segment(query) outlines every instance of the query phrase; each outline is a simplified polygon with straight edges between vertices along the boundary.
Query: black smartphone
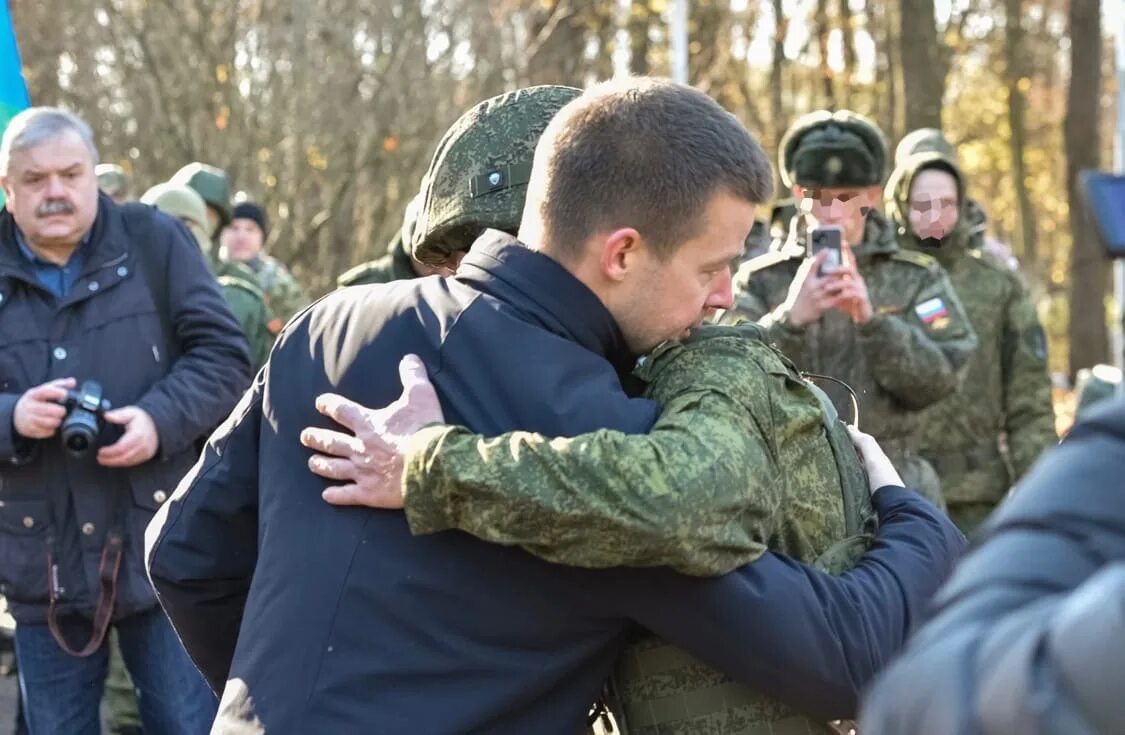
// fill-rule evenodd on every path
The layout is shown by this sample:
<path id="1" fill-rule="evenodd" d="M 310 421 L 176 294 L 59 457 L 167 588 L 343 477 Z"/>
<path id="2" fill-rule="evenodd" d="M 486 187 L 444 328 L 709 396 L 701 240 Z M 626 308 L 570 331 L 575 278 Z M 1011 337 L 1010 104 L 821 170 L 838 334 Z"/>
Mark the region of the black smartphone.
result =
<path id="1" fill-rule="evenodd" d="M 1080 176 L 1086 208 L 1094 222 L 1101 242 L 1109 257 L 1116 258 L 1125 258 L 1125 176 L 1092 171 L 1083 171 Z"/>
<path id="2" fill-rule="evenodd" d="M 824 262 L 818 269 L 818 276 L 823 277 L 843 265 L 842 240 L 842 228 L 838 225 L 825 225 L 815 227 L 809 231 L 809 256 L 814 257 L 823 250 L 828 250 L 829 254 Z"/>

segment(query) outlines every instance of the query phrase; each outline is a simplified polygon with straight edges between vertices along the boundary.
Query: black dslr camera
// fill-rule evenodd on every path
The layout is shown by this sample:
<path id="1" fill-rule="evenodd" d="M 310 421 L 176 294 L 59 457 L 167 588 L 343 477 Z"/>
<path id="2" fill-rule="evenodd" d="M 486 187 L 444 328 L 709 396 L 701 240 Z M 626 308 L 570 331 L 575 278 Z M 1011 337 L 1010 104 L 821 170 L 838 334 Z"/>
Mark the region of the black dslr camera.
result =
<path id="1" fill-rule="evenodd" d="M 68 410 L 60 428 L 60 437 L 65 448 L 73 457 L 82 457 L 93 447 L 105 424 L 104 413 L 112 408 L 110 402 L 104 399 L 101 385 L 94 381 L 85 381 L 77 391 L 68 391 L 66 399 L 62 403 Z"/>

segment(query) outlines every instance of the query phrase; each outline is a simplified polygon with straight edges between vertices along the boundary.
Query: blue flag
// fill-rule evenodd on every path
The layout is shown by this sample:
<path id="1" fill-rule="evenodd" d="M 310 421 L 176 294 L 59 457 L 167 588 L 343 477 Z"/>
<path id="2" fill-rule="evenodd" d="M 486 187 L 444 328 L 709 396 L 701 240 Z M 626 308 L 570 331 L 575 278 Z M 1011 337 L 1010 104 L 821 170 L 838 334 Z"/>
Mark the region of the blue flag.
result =
<path id="1" fill-rule="evenodd" d="M 6 128 L 8 121 L 18 113 L 30 105 L 29 95 L 23 76 L 15 34 L 7 2 L 0 0 L 0 133 Z M 4 201 L 3 192 L 0 190 L 0 206 Z"/>

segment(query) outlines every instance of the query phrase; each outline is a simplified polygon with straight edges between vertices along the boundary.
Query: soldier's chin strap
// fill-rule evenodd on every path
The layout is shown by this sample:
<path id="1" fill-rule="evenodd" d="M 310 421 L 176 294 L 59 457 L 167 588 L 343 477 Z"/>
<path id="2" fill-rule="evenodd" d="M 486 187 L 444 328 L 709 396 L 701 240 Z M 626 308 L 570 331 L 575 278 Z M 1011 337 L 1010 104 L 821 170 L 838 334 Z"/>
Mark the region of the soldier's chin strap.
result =
<path id="1" fill-rule="evenodd" d="M 843 387 L 848 393 L 852 408 L 852 421 L 846 423 L 854 429 L 859 430 L 859 406 L 857 396 L 853 388 L 844 381 L 833 377 L 813 373 L 803 372 L 801 374 L 802 378 L 812 381 L 823 380 L 835 383 Z"/>

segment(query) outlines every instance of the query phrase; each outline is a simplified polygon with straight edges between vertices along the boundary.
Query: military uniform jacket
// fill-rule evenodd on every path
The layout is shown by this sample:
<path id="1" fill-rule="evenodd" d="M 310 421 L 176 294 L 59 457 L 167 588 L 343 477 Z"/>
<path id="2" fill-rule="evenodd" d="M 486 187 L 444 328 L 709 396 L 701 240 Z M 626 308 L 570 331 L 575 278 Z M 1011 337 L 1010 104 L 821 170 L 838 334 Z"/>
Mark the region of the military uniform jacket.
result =
<path id="1" fill-rule="evenodd" d="M 861 428 L 873 434 L 889 453 L 908 449 L 920 426 L 920 410 L 957 391 L 963 370 L 978 341 L 948 277 L 934 258 L 898 249 L 891 224 L 875 211 L 869 215 L 863 243 L 853 249 L 859 270 L 866 283 L 874 315 L 868 323 L 857 327 L 846 314 L 831 309 L 817 322 L 800 329 L 790 325 L 784 305 L 791 284 L 805 254 L 801 219 L 792 221 L 789 238 L 770 253 L 744 264 L 735 277 L 735 305 L 723 318 L 726 322 L 743 318 L 757 321 L 768 329 L 771 339 L 802 371 L 829 376 L 846 382 L 858 395 Z M 822 387 L 832 396 L 842 417 L 851 414 L 850 400 L 838 387 L 826 383 Z"/>
<path id="2" fill-rule="evenodd" d="M 1046 340 L 1033 305 L 1019 275 L 983 252 L 969 248 L 965 232 L 958 231 L 932 253 L 945 267 L 977 335 L 979 347 L 969 360 L 961 390 L 926 409 L 919 428 L 919 449 L 941 475 L 943 493 L 948 503 L 998 503 L 1041 453 L 1057 441 L 1047 365 Z M 918 247 L 915 237 L 903 233 L 899 238 L 904 245 Z M 1006 438 L 1007 458 L 1002 455 L 999 443 L 1002 433 Z"/>
<path id="3" fill-rule="evenodd" d="M 641 624 L 737 678 L 828 718 L 853 711 L 860 687 L 889 653 L 883 633 L 904 630 L 929 595 L 913 580 L 952 562 L 962 544 L 958 533 L 921 533 L 937 521 L 933 509 L 900 490 L 880 493 L 887 543 L 872 551 L 871 564 L 841 578 L 824 577 L 768 553 L 729 576 L 699 579 L 660 569 L 587 570 L 551 565 L 518 548 L 485 543 L 459 531 L 412 535 L 405 514 L 329 506 L 319 498 L 325 482 L 310 473 L 295 439 L 302 426 L 327 424 L 313 406 L 316 395 L 331 389 L 369 405 L 384 405 L 398 396 L 398 360 L 409 351 L 425 360 L 448 419 L 489 435 L 524 428 L 549 435 L 573 435 L 605 428 L 636 434 L 651 428 L 657 405 L 625 394 L 620 381 L 634 363 L 611 317 L 594 295 L 554 261 L 516 245 L 495 244 L 470 253 L 454 279 L 429 278 L 336 291 L 303 313 L 287 327 L 254 387 L 209 444 L 203 457 L 149 529 L 148 557 L 151 580 L 189 653 L 223 697 L 214 732 L 333 733 L 398 733 L 577 733 L 633 622 Z"/>
<path id="4" fill-rule="evenodd" d="M 399 235 L 392 243 L 390 250 L 380 258 L 357 265 L 340 275 L 337 280 L 337 286 L 343 287 L 376 283 L 385 283 L 396 280 L 409 279 L 417 277 L 410 256 L 406 250 Z"/>

